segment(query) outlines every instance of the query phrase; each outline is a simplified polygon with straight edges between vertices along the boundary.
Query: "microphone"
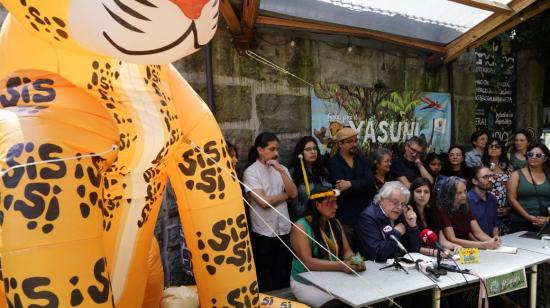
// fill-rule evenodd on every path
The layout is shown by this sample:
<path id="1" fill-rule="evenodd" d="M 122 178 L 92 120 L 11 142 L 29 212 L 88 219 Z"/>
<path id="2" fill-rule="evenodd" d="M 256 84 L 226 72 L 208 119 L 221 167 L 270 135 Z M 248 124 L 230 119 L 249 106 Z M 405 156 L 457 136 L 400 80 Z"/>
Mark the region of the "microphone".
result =
<path id="1" fill-rule="evenodd" d="M 422 230 L 420 234 L 420 238 L 423 243 L 428 246 L 433 247 L 441 251 L 443 251 L 443 247 L 439 244 L 437 234 L 431 230 L 426 228 Z"/>
<path id="2" fill-rule="evenodd" d="M 406 254 L 408 254 L 408 251 L 406 249 L 398 239 L 397 239 L 392 233 L 389 237 L 396 243 L 398 248 Z"/>
<path id="3" fill-rule="evenodd" d="M 416 260 L 416 268 L 424 274 L 427 275 L 431 274 L 437 278 L 441 277 L 440 276 L 440 274 L 434 269 L 433 262 L 429 261 L 426 261 L 419 259 L 420 260 Z"/>

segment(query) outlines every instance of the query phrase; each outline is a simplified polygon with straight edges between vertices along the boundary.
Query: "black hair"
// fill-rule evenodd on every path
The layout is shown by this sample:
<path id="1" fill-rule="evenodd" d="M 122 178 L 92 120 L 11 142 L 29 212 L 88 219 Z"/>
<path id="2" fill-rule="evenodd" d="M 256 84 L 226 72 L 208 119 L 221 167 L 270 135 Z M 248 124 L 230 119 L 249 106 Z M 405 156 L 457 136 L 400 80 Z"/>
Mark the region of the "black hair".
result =
<path id="1" fill-rule="evenodd" d="M 505 145 L 503 141 L 496 137 L 491 137 L 488 142 L 483 154 L 482 158 L 482 162 L 484 166 L 490 167 L 491 159 L 489 155 L 489 151 L 493 142 L 497 142 L 497 143 L 501 148 L 501 154 L 499 157 L 499 162 L 501 169 L 505 170 L 506 169 L 510 166 L 510 162 L 507 155 L 507 151 Z"/>
<path id="2" fill-rule="evenodd" d="M 427 143 L 425 139 L 418 136 L 413 136 L 406 140 L 408 141 L 404 142 L 409 145 L 412 143 L 416 143 L 416 144 L 421 146 L 424 150 L 427 148 Z"/>
<path id="3" fill-rule="evenodd" d="M 532 149 L 537 148 L 541 149 L 547 159 L 546 160 L 543 165 L 543 170 L 545 174 L 547 179 L 548 179 L 548 175 L 550 171 L 550 151 L 546 145 L 542 143 L 539 143 L 532 145 L 527 148 L 527 152 L 530 152 Z M 529 166 L 528 163 L 527 166 Z"/>
<path id="4" fill-rule="evenodd" d="M 299 155 L 303 155 L 304 149 L 307 143 L 312 142 L 314 143 L 317 149 L 317 157 L 316 161 L 312 164 L 312 168 L 311 172 L 306 168 L 307 175 L 309 181 L 320 184 L 328 179 L 328 173 L 323 163 L 323 158 L 319 151 L 319 147 L 317 142 L 315 138 L 311 136 L 303 136 L 297 143 L 294 148 L 292 159 L 292 178 L 297 187 L 304 182 Z"/>
<path id="5" fill-rule="evenodd" d="M 483 129 L 481 130 L 475 131 L 471 136 L 470 141 L 473 148 L 475 148 L 474 142 L 476 142 L 478 138 L 482 136 L 482 135 L 486 135 L 489 139 L 490 136 L 488 131 Z"/>
<path id="6" fill-rule="evenodd" d="M 523 129 L 516 131 L 514 134 L 514 138 L 512 141 L 510 149 L 512 153 L 516 152 L 515 141 L 515 136 L 519 134 L 521 134 L 525 136 L 526 138 L 528 143 L 528 147 L 532 145 L 533 141 L 533 137 L 530 131 L 529 131 L 525 129 Z"/>
<path id="7" fill-rule="evenodd" d="M 443 165 L 442 169 L 442 173 L 444 170 L 444 174 L 452 172 L 452 167 L 449 160 L 449 156 L 451 151 L 455 149 L 459 149 L 460 150 L 462 154 L 463 160 L 460 166 L 461 171 L 462 170 L 466 170 L 467 166 L 465 162 L 465 150 L 463 146 L 458 144 L 455 144 L 450 147 L 447 153 L 447 159 Z"/>
<path id="8" fill-rule="evenodd" d="M 274 133 L 270 132 L 261 132 L 256 138 L 253 146 L 249 149 L 248 158 L 248 162 L 247 166 L 251 165 L 258 159 L 259 155 L 258 150 L 257 152 L 257 147 L 264 148 L 267 146 L 269 142 L 274 141 L 280 142 L 278 138 Z"/>
<path id="9" fill-rule="evenodd" d="M 429 152 L 431 153 L 427 154 L 424 160 L 424 165 L 426 169 L 430 174 L 430 175 L 435 176 L 432 172 L 429 166 L 430 163 L 435 160 L 440 160 L 440 161 L 443 166 L 443 160 L 439 155 L 434 152 Z M 440 172 L 441 174 L 441 169 Z"/>
<path id="10" fill-rule="evenodd" d="M 438 217 L 437 208 L 435 202 L 436 198 L 432 183 L 427 179 L 423 177 L 414 179 L 410 186 L 410 198 L 409 203 L 412 207 L 417 216 L 417 219 L 420 219 L 420 215 L 414 198 L 414 191 L 418 188 L 423 186 L 427 186 L 430 192 L 430 197 L 427 204 L 425 208 L 425 214 L 426 220 L 425 222 L 428 228 L 432 229 L 433 231 L 437 231 L 441 230 L 441 226 Z"/>
<path id="11" fill-rule="evenodd" d="M 312 228 L 315 240 L 322 245 L 324 245 L 324 241 L 321 234 L 321 213 L 317 209 L 316 204 L 324 201 L 327 197 L 312 200 L 308 200 L 308 206 L 306 210 L 305 217 L 311 217 L 310 223 Z M 342 233 L 343 231 L 340 227 L 340 223 L 334 218 L 328 219 L 333 229 L 336 240 L 338 247 L 343 247 L 343 242 Z M 318 186 L 312 190 L 311 195 L 331 191 L 333 187 L 323 186 Z M 327 258 L 328 254 L 324 249 L 320 248 L 317 250 L 318 254 L 313 256 L 322 259 Z M 339 253 L 338 258 L 343 259 L 343 249 L 339 249 Z M 330 235 L 330 231 L 326 230 L 325 233 Z M 323 247 L 328 250 L 328 247 Z M 327 223 L 325 227 L 329 226 Z M 313 245 L 317 245 L 315 242 Z"/>
<path id="12" fill-rule="evenodd" d="M 449 213 L 450 216 L 458 212 L 465 214 L 468 210 L 468 206 L 467 202 L 463 204 L 457 209 L 455 209 L 455 199 L 457 191 L 457 187 L 459 183 L 464 183 L 466 186 L 466 180 L 456 176 L 451 176 L 445 180 L 441 189 L 438 200 L 438 205 Z"/>

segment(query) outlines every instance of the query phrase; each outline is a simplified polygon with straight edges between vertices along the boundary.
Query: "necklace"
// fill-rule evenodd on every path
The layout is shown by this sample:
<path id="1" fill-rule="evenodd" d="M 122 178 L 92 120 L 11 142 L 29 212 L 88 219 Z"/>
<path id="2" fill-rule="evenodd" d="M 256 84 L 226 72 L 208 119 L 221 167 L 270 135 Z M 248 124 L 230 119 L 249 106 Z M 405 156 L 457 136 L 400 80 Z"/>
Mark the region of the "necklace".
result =
<path id="1" fill-rule="evenodd" d="M 334 261 L 338 257 L 339 253 L 339 249 L 338 245 L 333 229 L 329 220 L 327 220 L 328 225 L 332 239 L 328 237 L 323 229 L 321 229 L 322 235 L 323 240 L 328 250 L 332 252 L 336 257 L 336 258 L 329 254 L 329 260 Z M 329 245 L 329 241 L 333 244 L 331 245 L 330 243 Z"/>

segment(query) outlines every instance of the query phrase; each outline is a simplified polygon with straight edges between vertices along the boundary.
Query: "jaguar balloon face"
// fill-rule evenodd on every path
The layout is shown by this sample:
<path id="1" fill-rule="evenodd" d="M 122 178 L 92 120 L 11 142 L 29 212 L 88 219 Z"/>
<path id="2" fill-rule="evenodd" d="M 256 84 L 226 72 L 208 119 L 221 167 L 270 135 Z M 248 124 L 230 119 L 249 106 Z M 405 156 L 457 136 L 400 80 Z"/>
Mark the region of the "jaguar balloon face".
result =
<path id="1" fill-rule="evenodd" d="M 133 63 L 159 64 L 172 62 L 196 51 L 212 38 L 217 28 L 218 8 L 218 0 L 58 0 L 54 1 L 38 0 L 1 0 L 14 16 L 40 36 L 66 48 L 83 48 L 92 52 Z"/>

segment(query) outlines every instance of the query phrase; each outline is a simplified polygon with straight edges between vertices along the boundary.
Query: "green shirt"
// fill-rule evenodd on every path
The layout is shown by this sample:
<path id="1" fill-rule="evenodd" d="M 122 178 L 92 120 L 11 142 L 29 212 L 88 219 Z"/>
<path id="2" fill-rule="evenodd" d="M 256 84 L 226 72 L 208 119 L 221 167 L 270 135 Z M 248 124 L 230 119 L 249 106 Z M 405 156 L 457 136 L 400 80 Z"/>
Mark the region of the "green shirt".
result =
<path id="1" fill-rule="evenodd" d="M 308 240 L 310 248 L 311 248 L 312 256 L 317 256 L 319 253 L 319 248 L 317 244 L 310 239 L 315 238 L 314 235 L 313 230 L 308 220 L 304 217 L 295 222 L 304 227 L 304 231 L 308 234 L 310 238 Z M 301 262 L 294 257 L 292 261 L 291 277 L 295 280 L 301 283 L 310 285 L 311 284 L 304 279 L 299 276 L 300 272 L 301 273 L 309 271 L 303 266 Z M 328 254 L 322 259 L 329 260 Z M 331 240 L 335 241 L 331 233 Z M 334 232 L 339 232 L 339 227 L 337 231 Z"/>
<path id="2" fill-rule="evenodd" d="M 530 215 L 537 216 L 541 215 L 539 205 L 539 199 L 541 205 L 544 206 L 550 207 L 550 183 L 547 178 L 541 185 L 536 185 L 537 191 L 535 191 L 534 185 L 528 181 L 524 174 L 521 170 L 517 170 L 519 177 L 519 184 L 517 190 L 517 200 L 522 206 Z M 517 213 L 513 212 L 511 216 L 511 220 L 515 222 L 523 222 L 526 220 Z"/>
<path id="3" fill-rule="evenodd" d="M 518 170 L 521 169 L 526 166 L 527 162 L 527 160 L 521 160 L 518 158 L 516 156 L 514 152 L 513 151 L 510 155 L 510 163 L 514 170 Z"/>

